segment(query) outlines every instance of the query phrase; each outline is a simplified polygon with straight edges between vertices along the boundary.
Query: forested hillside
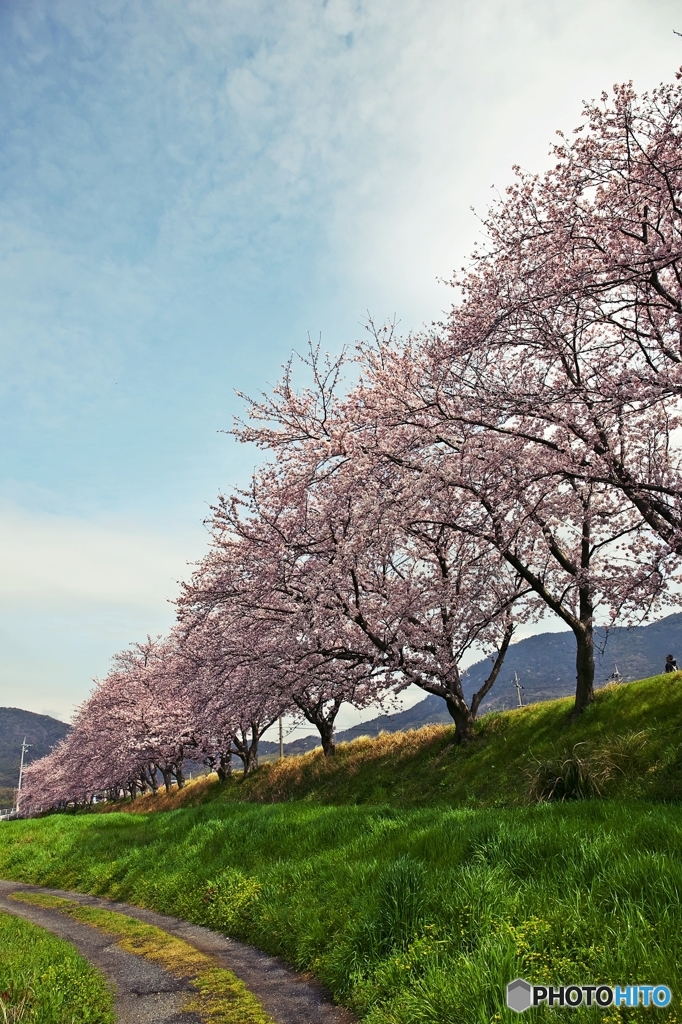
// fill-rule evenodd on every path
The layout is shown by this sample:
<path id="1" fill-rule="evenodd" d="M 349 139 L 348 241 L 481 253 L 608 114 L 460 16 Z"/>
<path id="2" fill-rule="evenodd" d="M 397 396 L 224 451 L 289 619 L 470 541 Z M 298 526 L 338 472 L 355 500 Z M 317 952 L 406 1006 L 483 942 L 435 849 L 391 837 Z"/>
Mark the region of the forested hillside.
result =
<path id="1" fill-rule="evenodd" d="M 22 742 L 25 736 L 29 746 L 25 761 L 29 763 L 47 755 L 58 741 L 66 736 L 70 730 L 70 726 L 47 715 L 41 715 L 15 708 L 0 708 L 0 787 L 17 787 L 18 781 Z"/>

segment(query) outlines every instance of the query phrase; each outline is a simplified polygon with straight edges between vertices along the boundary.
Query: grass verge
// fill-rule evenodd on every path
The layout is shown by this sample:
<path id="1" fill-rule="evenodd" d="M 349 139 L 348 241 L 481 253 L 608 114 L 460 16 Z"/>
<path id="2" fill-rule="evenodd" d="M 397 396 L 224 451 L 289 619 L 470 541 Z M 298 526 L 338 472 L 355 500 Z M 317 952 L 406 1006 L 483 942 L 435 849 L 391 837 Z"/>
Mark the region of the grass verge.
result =
<path id="1" fill-rule="evenodd" d="M 83 923 L 115 936 L 120 947 L 128 952 L 148 959 L 177 977 L 188 979 L 198 992 L 183 1005 L 183 1010 L 196 1012 L 209 1024 L 274 1024 L 257 999 L 236 976 L 218 965 L 215 960 L 183 941 L 158 928 L 116 912 L 83 906 L 74 901 L 41 893 L 16 893 L 11 897 L 18 901 L 57 910 Z"/>
<path id="2" fill-rule="evenodd" d="M 33 924 L 0 912 L 0 1021 L 12 1024 L 114 1024 L 113 1000 L 105 978 L 67 943 Z"/>
<path id="3" fill-rule="evenodd" d="M 283 957 L 299 969 L 312 972 L 368 1024 L 485 1024 L 519 1019 L 504 1008 L 505 983 L 519 975 L 534 983 L 669 984 L 674 1002 L 665 1010 L 540 1009 L 528 1019 L 614 1022 L 648 1020 L 679 1024 L 682 987 L 682 807 L 621 801 L 578 801 L 513 808 L 470 809 L 352 806 L 213 804 L 156 815 L 54 816 L 39 820 L 6 823 L 0 831 L 0 876 L 121 898 L 221 930 Z"/>

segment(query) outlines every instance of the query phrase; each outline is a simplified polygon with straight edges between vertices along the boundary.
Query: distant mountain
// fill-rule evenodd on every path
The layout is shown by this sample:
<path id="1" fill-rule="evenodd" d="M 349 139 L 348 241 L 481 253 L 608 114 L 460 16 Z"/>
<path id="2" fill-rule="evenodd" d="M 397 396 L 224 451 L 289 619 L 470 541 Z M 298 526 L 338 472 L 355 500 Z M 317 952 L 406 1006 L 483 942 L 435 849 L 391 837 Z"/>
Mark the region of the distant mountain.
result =
<path id="1" fill-rule="evenodd" d="M 575 691 L 575 667 L 576 647 L 574 635 L 569 631 L 534 635 L 510 646 L 500 675 L 482 708 L 482 712 L 516 707 L 518 702 L 514 678 L 516 673 L 523 688 L 522 697 L 525 704 L 572 695 Z M 627 629 L 619 626 L 607 632 L 602 629 L 595 631 L 595 686 L 605 685 L 617 668 L 624 683 L 662 673 L 666 655 L 671 652 L 682 666 L 682 613 L 675 613 L 649 625 Z M 452 723 L 442 698 L 430 695 L 410 709 L 394 714 L 380 716 L 336 734 L 337 742 L 349 741 L 360 736 L 377 736 L 381 731 L 393 732 L 419 728 L 425 724 Z M 467 699 L 481 686 L 490 671 L 491 661 L 485 658 L 469 668 L 464 676 L 464 688 Z M 291 755 L 305 752 L 320 744 L 316 734 L 285 744 L 285 753 Z M 278 744 L 265 742 L 261 746 L 263 753 L 278 753 Z"/>
<path id="2" fill-rule="evenodd" d="M 517 695 L 513 680 L 516 672 L 524 689 L 523 698 L 525 703 L 553 699 L 574 693 L 576 644 L 572 631 L 534 635 L 510 646 L 500 676 L 483 707 L 488 710 L 509 708 L 517 705 Z M 612 676 L 617 667 L 623 682 L 649 677 L 663 672 L 666 654 L 671 653 L 682 663 L 682 613 L 675 613 L 649 625 L 630 628 L 617 627 L 607 632 L 599 628 L 595 633 L 595 686 L 604 685 Z M 489 672 L 490 661 L 486 659 L 470 667 L 464 681 L 467 697 L 479 688 Z"/>
<path id="3" fill-rule="evenodd" d="M 49 753 L 55 744 L 69 733 L 70 726 L 47 715 L 41 715 L 15 708 L 0 708 L 0 787 L 17 787 L 18 781 L 22 742 L 25 736 L 29 747 L 25 759 L 26 764 Z"/>

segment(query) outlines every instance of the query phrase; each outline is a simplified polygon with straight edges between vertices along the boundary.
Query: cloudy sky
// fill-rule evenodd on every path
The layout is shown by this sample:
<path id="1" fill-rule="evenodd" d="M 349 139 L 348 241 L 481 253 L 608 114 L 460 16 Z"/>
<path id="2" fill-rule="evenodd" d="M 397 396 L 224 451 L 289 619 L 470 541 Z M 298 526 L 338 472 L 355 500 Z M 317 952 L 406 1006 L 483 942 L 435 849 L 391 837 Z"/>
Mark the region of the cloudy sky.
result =
<path id="1" fill-rule="evenodd" d="M 0 703 L 68 718 L 119 648 L 171 624 L 177 583 L 206 549 L 204 518 L 217 491 L 245 481 L 256 456 L 221 433 L 241 407 L 234 390 L 253 392 L 274 382 L 291 349 L 303 347 L 308 332 L 332 351 L 360 336 L 367 310 L 379 321 L 396 315 L 405 330 L 436 318 L 451 300 L 444 280 L 466 259 L 478 232 L 471 206 L 480 211 L 511 178 L 511 164 L 542 170 L 555 129 L 576 126 L 583 101 L 628 78 L 642 91 L 671 78 L 682 61 L 682 9 L 666 0 L 328 0 L 4 0 L 0 7 L 0 372 L 2 435 L 0 475 Z"/>

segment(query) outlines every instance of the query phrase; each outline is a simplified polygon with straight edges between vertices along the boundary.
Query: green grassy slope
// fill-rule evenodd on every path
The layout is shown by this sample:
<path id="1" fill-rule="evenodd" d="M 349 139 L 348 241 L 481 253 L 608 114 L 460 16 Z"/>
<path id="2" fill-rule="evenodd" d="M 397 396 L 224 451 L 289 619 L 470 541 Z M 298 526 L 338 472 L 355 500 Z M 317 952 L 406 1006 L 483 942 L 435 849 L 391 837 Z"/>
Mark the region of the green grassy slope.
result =
<path id="1" fill-rule="evenodd" d="M 664 677 L 604 690 L 578 724 L 568 725 L 569 701 L 542 704 L 481 720 L 475 741 L 464 750 L 451 747 L 451 730 L 439 728 L 350 744 L 327 762 L 314 754 L 262 768 L 252 779 L 221 786 L 203 782 L 154 803 L 157 808 L 195 801 L 165 813 L 60 815 L 0 825 L 0 876 L 120 898 L 212 926 L 253 943 L 316 975 L 367 1024 L 489 1024 L 520 1019 L 503 1007 L 506 982 L 519 975 L 535 983 L 669 984 L 674 1002 L 665 1010 L 540 1009 L 529 1019 L 614 1022 L 648 1020 L 682 1024 L 682 738 L 682 677 Z M 575 749 L 610 799 L 532 804 L 529 797 L 529 771 Z M 153 806 L 138 799 L 137 810 Z"/>
<path id="2" fill-rule="evenodd" d="M 398 802 L 400 806 L 466 802 L 489 806 L 522 802 L 528 797 L 529 781 L 541 763 L 573 752 L 593 768 L 604 794 L 670 801 L 682 798 L 682 674 L 669 676 L 599 690 L 595 701 L 578 722 L 569 724 L 572 698 L 536 704 L 518 710 L 485 716 L 478 724 L 474 742 L 466 748 L 452 747 L 453 728 L 432 727 L 412 733 L 390 735 L 340 746 L 334 759 L 325 759 L 319 750 L 289 763 L 268 765 L 250 781 L 233 783 L 223 797 L 270 801 L 277 799 L 312 799 L 324 802 Z"/>
<path id="3" fill-rule="evenodd" d="M 227 931 L 314 973 L 368 1024 L 477 1024 L 518 1019 L 504 1008 L 504 985 L 519 974 L 536 983 L 662 983 L 672 986 L 675 1001 L 666 1011 L 626 1010 L 625 1017 L 599 1010 L 539 1011 L 535 1020 L 633 1020 L 682 1021 L 682 807 L 631 802 L 586 801 L 499 809 L 403 809 L 363 806 L 329 807 L 298 803 L 270 805 L 215 804 L 151 815 L 59 815 L 35 821 L 6 823 L 0 830 L 0 876 L 118 897 Z"/>

